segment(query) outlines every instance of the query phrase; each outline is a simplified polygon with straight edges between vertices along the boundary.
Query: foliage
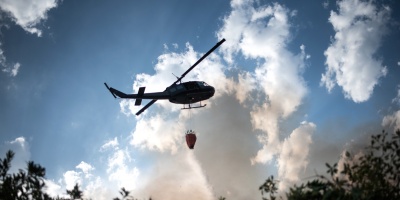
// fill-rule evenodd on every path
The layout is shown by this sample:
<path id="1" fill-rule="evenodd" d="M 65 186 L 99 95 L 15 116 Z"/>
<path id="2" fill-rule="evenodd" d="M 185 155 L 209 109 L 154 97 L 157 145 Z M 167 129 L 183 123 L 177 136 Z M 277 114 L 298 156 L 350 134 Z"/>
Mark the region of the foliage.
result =
<path id="1" fill-rule="evenodd" d="M 370 144 L 366 148 L 363 154 L 354 156 L 349 152 L 345 152 L 342 168 L 339 173 L 338 163 L 331 165 L 327 163 L 327 172 L 330 178 L 320 175 L 316 175 L 315 179 L 299 186 L 292 186 L 286 195 L 287 199 L 400 199 L 400 129 L 394 134 L 390 135 L 384 131 L 380 134 L 371 136 Z M 262 195 L 269 194 L 269 199 L 275 199 L 277 191 L 276 182 L 271 175 L 260 188 Z"/>
<path id="2" fill-rule="evenodd" d="M 275 181 L 273 176 L 269 176 L 266 181 L 259 187 L 259 191 L 260 190 L 262 195 L 264 195 L 264 193 L 269 193 L 269 197 L 271 200 L 275 200 L 276 198 L 276 194 L 278 190 L 278 188 L 276 186 L 276 181 Z M 268 199 L 263 197 L 263 200 L 267 200 Z"/>

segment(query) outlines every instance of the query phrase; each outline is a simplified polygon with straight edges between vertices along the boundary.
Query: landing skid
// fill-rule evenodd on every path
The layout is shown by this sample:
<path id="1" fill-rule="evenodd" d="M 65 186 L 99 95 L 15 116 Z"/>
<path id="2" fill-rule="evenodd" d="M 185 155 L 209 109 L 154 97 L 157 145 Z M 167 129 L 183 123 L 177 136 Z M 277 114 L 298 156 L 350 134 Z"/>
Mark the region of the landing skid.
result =
<path id="1" fill-rule="evenodd" d="M 200 101 L 200 105 L 196 106 L 192 107 L 194 106 L 190 106 L 192 105 L 190 104 L 189 103 L 187 108 L 184 103 L 182 110 L 187 109 L 198 108 L 202 108 L 206 106 L 207 104 L 202 105 Z"/>

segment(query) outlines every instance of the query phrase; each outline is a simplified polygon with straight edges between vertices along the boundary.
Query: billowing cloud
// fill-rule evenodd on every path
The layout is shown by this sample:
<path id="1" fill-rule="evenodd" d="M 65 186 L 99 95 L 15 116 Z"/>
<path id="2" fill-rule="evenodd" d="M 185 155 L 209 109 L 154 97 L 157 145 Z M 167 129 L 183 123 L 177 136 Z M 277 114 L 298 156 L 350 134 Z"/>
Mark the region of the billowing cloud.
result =
<path id="1" fill-rule="evenodd" d="M 194 153 L 189 150 L 183 150 L 173 155 L 169 154 L 165 154 L 158 156 L 156 161 L 153 166 L 149 176 L 144 180 L 144 184 L 138 189 L 137 194 L 140 196 L 150 196 L 155 199 L 167 199 L 183 200 L 187 199 L 200 200 L 206 200 L 217 199 L 213 195 L 211 186 L 208 183 L 207 179 L 204 175 L 204 172 Z"/>
<path id="2" fill-rule="evenodd" d="M 287 47 L 291 37 L 290 32 L 291 27 L 289 18 L 295 16 L 295 12 L 277 3 L 263 6 L 251 1 L 231 1 L 232 10 L 223 20 L 223 24 L 217 35 L 219 39 L 225 38 L 226 42 L 217 50 L 222 54 L 222 58 L 216 53 L 212 55 L 190 73 L 184 80 L 203 80 L 216 88 L 216 95 L 207 101 L 208 107 L 199 110 L 180 111 L 180 105 L 174 105 L 167 101 L 160 101 L 137 118 L 136 128 L 132 132 L 131 144 L 135 147 L 157 154 L 157 160 L 162 160 L 163 166 L 145 174 L 147 194 L 155 197 L 162 192 L 162 199 L 176 199 L 178 195 L 165 196 L 165 194 L 176 194 L 177 187 L 182 180 L 181 174 L 193 174 L 188 178 L 194 187 L 179 187 L 179 193 L 200 195 L 199 199 L 215 199 L 219 194 L 234 199 L 248 199 L 261 198 L 257 188 L 262 181 L 260 174 L 266 173 L 258 170 L 257 163 L 266 163 L 275 158 L 280 158 L 281 177 L 291 183 L 289 176 L 298 176 L 307 165 L 308 147 L 311 143 L 311 135 L 315 129 L 315 125 L 309 122 L 302 124 L 285 140 L 280 139 L 280 130 L 281 122 L 296 112 L 308 90 L 302 74 L 306 67 L 305 62 L 310 56 L 306 54 L 304 45 L 300 46 L 297 53 L 292 53 Z M 155 67 L 155 74 L 138 74 L 132 86 L 135 93 L 140 86 L 148 86 L 146 92 L 162 91 L 175 80 L 170 73 L 181 74 L 201 56 L 190 44 L 186 44 L 186 51 L 182 53 L 167 52 L 159 57 Z M 199 145 L 195 147 L 195 153 L 189 157 L 181 152 L 187 148 L 184 142 L 184 133 L 186 129 L 193 129 L 197 132 Z M 231 68 L 224 65 L 223 59 L 231 66 L 236 66 L 236 57 L 240 54 L 253 61 L 254 66 L 247 66 L 230 76 L 226 75 Z M 123 100 L 120 105 L 122 112 L 132 117 L 138 110 L 132 101 Z M 165 186 L 163 191 L 148 188 L 155 184 Z M 199 166 L 197 173 L 192 172 L 193 168 L 183 166 Z M 232 170 L 226 169 L 222 171 L 217 167 L 232 166 Z M 293 160 L 303 164 L 294 166 L 290 164 Z M 302 146 L 303 151 L 294 153 L 298 146 Z M 243 189 L 243 183 L 249 186 Z M 309 139 L 300 140 L 302 136 Z M 246 175 L 238 175 L 238 171 Z M 282 151 L 287 153 L 280 156 Z"/>
<path id="3" fill-rule="evenodd" d="M 332 25 L 336 33 L 332 39 L 332 43 L 323 54 L 326 56 L 326 72 L 322 75 L 321 82 L 330 92 L 336 85 L 340 86 L 343 90 L 345 97 L 356 102 L 363 102 L 368 100 L 372 94 L 374 88 L 378 83 L 379 79 L 387 74 L 387 70 L 386 66 L 382 66 L 382 61 L 376 58 L 375 55 L 380 47 L 382 38 L 385 34 L 390 11 L 388 7 L 379 8 L 374 5 L 374 1 L 344 0 L 338 2 L 339 9 L 338 12 L 331 11 L 329 21 Z"/>
<path id="4" fill-rule="evenodd" d="M 8 17 L 18 25 L 31 34 L 35 34 L 40 38 L 42 34 L 42 30 L 38 26 L 47 19 L 47 12 L 51 9 L 57 7 L 58 0 L 0 0 L 0 10 L 5 12 L 7 17 Z M 1 71 L 7 73 L 10 77 L 16 77 L 22 64 L 18 63 L 8 63 L 1 47 L 1 40 L 0 42 L 0 64 L 2 67 Z M 4 25 L 1 23 L 0 28 Z"/>
<path id="5" fill-rule="evenodd" d="M 163 152 L 167 150 L 171 150 L 171 153 L 176 153 L 178 148 L 177 144 L 182 138 L 180 137 L 182 132 L 184 131 L 182 123 L 175 123 L 175 120 L 168 119 L 166 116 L 162 116 L 158 114 L 157 115 L 145 120 L 139 120 L 136 125 L 135 131 L 132 133 L 132 137 L 131 144 L 136 147 L 145 148 L 152 150 L 157 150 Z"/>
<path id="6" fill-rule="evenodd" d="M 6 12 L 9 16 L 16 24 L 20 26 L 26 31 L 30 33 L 35 34 L 40 37 L 42 32 L 37 26 L 43 21 L 47 19 L 47 12 L 51 9 L 57 7 L 57 0 L 35 0 L 31 1 L 21 0 L 2 0 L 0 3 L 0 9 Z"/>
<path id="7" fill-rule="evenodd" d="M 85 176 L 87 178 L 93 175 L 90 172 L 94 170 L 95 168 L 89 164 L 83 161 L 81 161 L 81 163 L 76 166 L 77 169 L 81 169 Z"/>
<path id="8" fill-rule="evenodd" d="M 60 184 L 57 183 L 52 180 L 45 179 L 44 181 L 46 186 L 45 187 L 45 192 L 52 197 L 58 197 L 56 196 L 68 198 L 67 197 L 66 195 L 62 195 L 64 192 L 61 187 Z"/>
<path id="9" fill-rule="evenodd" d="M 218 36 L 226 38 L 228 44 L 221 47 L 225 58 L 228 62 L 232 62 L 233 57 L 239 53 L 241 53 L 249 59 L 258 59 L 259 64 L 253 72 L 245 72 L 239 76 L 238 90 L 237 97 L 241 102 L 253 93 L 257 95 L 253 102 L 253 108 L 250 115 L 254 129 L 262 130 L 265 134 L 258 136 L 260 142 L 264 145 L 253 160 L 253 163 L 265 163 L 271 160 L 280 150 L 281 141 L 279 139 L 279 120 L 287 117 L 293 113 L 301 103 L 302 100 L 307 93 L 307 87 L 301 75 L 304 70 L 305 65 L 304 60 L 310 57 L 305 52 L 304 44 L 300 48 L 300 53 L 296 55 L 287 50 L 287 45 L 290 39 L 290 27 L 289 18 L 293 12 L 277 3 L 270 6 L 262 6 L 258 8 L 253 8 L 253 2 L 232 3 L 233 11 L 224 20 L 224 25 L 218 33 Z"/>
<path id="10" fill-rule="evenodd" d="M 300 127 L 294 130 L 290 135 L 282 144 L 282 151 L 279 156 L 278 161 L 278 174 L 280 178 L 279 189 L 284 191 L 290 187 L 294 184 L 300 181 L 300 176 L 298 175 L 303 173 L 308 165 L 309 147 L 312 142 L 311 134 L 315 131 L 316 125 L 312 123 L 303 122 Z"/>
<path id="11" fill-rule="evenodd" d="M 66 186 L 66 189 L 70 190 L 76 185 L 74 184 L 82 185 L 82 179 L 80 175 L 81 173 L 76 171 L 70 170 L 68 171 L 67 171 L 63 174 L 64 182 Z"/>

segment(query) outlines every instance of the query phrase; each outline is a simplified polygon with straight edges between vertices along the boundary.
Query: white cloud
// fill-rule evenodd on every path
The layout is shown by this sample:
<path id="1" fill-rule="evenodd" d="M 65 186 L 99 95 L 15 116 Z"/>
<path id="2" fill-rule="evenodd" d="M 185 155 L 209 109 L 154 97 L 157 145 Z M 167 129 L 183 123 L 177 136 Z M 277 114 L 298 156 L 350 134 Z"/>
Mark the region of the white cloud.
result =
<path id="1" fill-rule="evenodd" d="M 68 171 L 67 171 L 63 174 L 64 182 L 66 186 L 66 189 L 70 190 L 77 184 L 81 186 L 82 184 L 82 178 L 80 176 L 80 172 L 72 171 L 74 170 L 70 170 Z"/>
<path id="2" fill-rule="evenodd" d="M 10 75 L 11 73 L 11 76 L 15 77 L 18 73 L 20 67 L 20 63 L 16 63 L 11 70 Z"/>
<path id="3" fill-rule="evenodd" d="M 77 182 L 83 192 L 85 198 L 104 200 L 113 198 L 117 196 L 119 188 L 118 188 L 111 183 L 106 182 L 98 176 L 94 177 L 91 173 L 95 168 L 91 165 L 83 161 L 75 167 L 79 170 L 69 170 L 63 173 L 62 177 L 59 181 L 55 181 L 50 179 L 43 179 L 46 185 L 45 189 L 46 193 L 55 198 L 57 196 L 65 198 L 70 197 L 65 193 L 66 189 L 71 190 Z M 5 142 L 4 144 L 0 146 L 0 152 L 3 156 L 8 149 L 12 150 L 15 154 L 14 158 L 11 164 L 11 169 L 8 173 L 17 173 L 19 169 L 26 169 L 26 162 L 30 160 L 29 142 L 23 137 L 18 137 L 13 140 Z M 131 178 L 132 176 L 128 174 L 127 178 Z"/>
<path id="4" fill-rule="evenodd" d="M 21 65 L 20 63 L 11 64 L 7 62 L 7 60 L 2 49 L 1 48 L 2 44 L 0 41 L 0 66 L 2 66 L 2 67 L 1 71 L 7 74 L 12 77 L 14 77 L 18 75 L 19 69 Z"/>
<path id="5" fill-rule="evenodd" d="M 384 36 L 390 10 L 386 7 L 379 9 L 370 0 L 369 2 L 357 0 L 344 0 L 339 2 L 338 1 L 339 9 L 338 13 L 332 11 L 329 20 L 336 32 L 331 44 L 324 53 L 326 57 L 326 72 L 322 75 L 321 84 L 327 88 L 329 92 L 334 88 L 336 84 L 342 88 L 346 98 L 351 99 L 355 102 L 363 102 L 368 100 L 372 94 L 374 87 L 378 84 L 378 80 L 387 74 L 387 68 L 382 66 L 382 62 L 374 57 L 381 43 L 382 36 Z"/>
<path id="6" fill-rule="evenodd" d="M 83 191 L 83 195 L 84 199 L 89 199 L 104 200 L 111 199 L 117 196 L 118 192 L 117 193 L 117 188 L 112 187 L 112 184 L 108 184 L 104 183 L 102 179 L 98 176 L 95 178 L 86 179 L 79 176 L 81 174 L 74 174 L 77 172 L 71 171 L 64 177 L 64 185 L 61 179 L 58 183 L 52 180 L 44 179 L 46 186 L 45 190 L 47 194 L 54 198 L 58 197 L 65 198 L 69 198 L 69 195 L 65 194 L 67 189 L 71 190 L 75 183 L 82 183 L 82 185 L 79 185 L 81 191 Z M 69 184 L 71 188 L 65 187 L 65 178 L 71 179 Z"/>
<path id="7" fill-rule="evenodd" d="M 136 125 L 135 131 L 131 133 L 132 137 L 131 144 L 136 147 L 145 148 L 152 150 L 157 150 L 163 152 L 167 150 L 171 151 L 171 153 L 176 153 L 178 148 L 177 144 L 182 138 L 182 131 L 184 133 L 183 124 L 178 122 L 176 124 L 174 119 L 170 119 L 166 116 L 163 116 L 158 114 L 148 119 L 139 120 Z"/>
<path id="8" fill-rule="evenodd" d="M 89 164 L 83 161 L 82 160 L 80 164 L 76 166 L 77 169 L 81 169 L 83 173 L 84 173 L 86 178 L 90 177 L 91 176 L 93 175 L 90 172 L 94 170 L 95 168 Z"/>
<path id="9" fill-rule="evenodd" d="M 20 63 L 17 63 L 12 66 L 13 67 L 9 66 L 10 65 L 5 62 L 3 62 L 1 63 L 0 64 L 4 66 L 3 67 L 2 71 L 9 74 L 9 76 L 13 77 L 17 76 L 17 75 L 19 71 L 20 65 Z M 1 54 L 0 56 L 2 56 Z"/>
<path id="10" fill-rule="evenodd" d="M 83 192 L 83 198 L 104 200 L 116 197 L 120 188 L 124 187 L 129 191 L 135 190 L 140 173 L 139 169 L 133 165 L 133 160 L 130 156 L 128 151 L 119 149 L 117 144 L 108 157 L 107 164 L 108 166 L 106 172 L 96 172 L 104 175 L 107 177 L 102 177 L 98 175 L 95 175 L 95 166 L 92 165 L 82 160 L 75 168 L 78 170 L 69 170 L 64 173 L 62 178 L 57 183 L 51 180 L 45 180 L 47 187 L 46 191 L 53 197 L 60 195 L 63 197 L 67 197 L 65 190 L 71 190 L 77 183 Z M 110 142 L 104 144 L 110 144 Z"/>
<path id="11" fill-rule="evenodd" d="M 100 152 L 107 153 L 103 150 L 110 150 L 107 161 L 107 170 L 104 172 L 95 171 L 96 167 L 82 160 L 76 167 L 76 170 L 69 170 L 64 173 L 62 179 L 56 183 L 50 180 L 46 180 L 46 184 L 49 183 L 47 190 L 54 197 L 60 194 L 65 197 L 66 195 L 64 191 L 72 189 L 77 182 L 83 192 L 84 198 L 104 200 L 116 197 L 121 187 L 125 187 L 126 189 L 131 191 L 136 188 L 140 172 L 138 168 L 134 166 L 132 166 L 134 161 L 127 150 L 123 150 L 119 148 L 119 144 L 117 138 L 113 138 L 115 139 L 108 141 L 100 147 Z M 103 174 L 107 177 L 102 177 L 97 174 Z"/>
<path id="12" fill-rule="evenodd" d="M 103 145 L 102 146 L 100 149 L 100 151 L 102 151 L 112 148 L 118 148 L 119 143 L 117 137 L 116 137 L 112 140 L 110 140 Z"/>
<path id="13" fill-rule="evenodd" d="M 67 196 L 61 195 L 65 192 L 64 191 L 60 184 L 58 184 L 52 180 L 45 179 L 44 181 L 46 186 L 45 188 L 45 192 L 52 197 L 58 197 L 56 196 L 67 198 Z"/>
<path id="14" fill-rule="evenodd" d="M 109 157 L 108 162 L 108 166 L 107 170 L 108 176 L 109 181 L 116 182 L 119 188 L 124 187 L 129 190 L 135 189 L 138 179 L 138 177 L 140 173 L 139 169 L 135 167 L 131 168 L 130 169 L 129 164 L 132 164 L 132 160 L 127 151 L 119 149 L 115 151 L 111 157 Z"/>
<path id="15" fill-rule="evenodd" d="M 325 1 L 322 3 L 323 7 L 323 8 L 327 9 L 329 5 L 329 1 L 327 1 L 329 0 Z"/>
<path id="16" fill-rule="evenodd" d="M 47 19 L 47 12 L 51 9 L 57 7 L 57 0 L 0 0 L 0 9 L 6 12 L 9 16 L 16 24 L 20 26 L 25 30 L 30 33 L 35 34 L 40 37 L 42 35 L 42 31 L 37 27 L 41 22 Z"/>
<path id="17" fill-rule="evenodd" d="M 98 177 L 97 177 L 94 179 L 87 183 L 83 194 L 85 198 L 100 200 L 106 200 L 111 199 L 116 197 L 117 192 L 112 190 L 115 188 L 113 187 L 111 187 L 104 182 L 102 178 Z"/>
<path id="18" fill-rule="evenodd" d="M 19 137 L 14 140 L 9 142 L 11 144 L 16 144 L 21 146 L 23 150 L 24 149 L 25 151 L 26 146 L 25 148 L 26 144 L 26 141 L 24 137 Z"/>

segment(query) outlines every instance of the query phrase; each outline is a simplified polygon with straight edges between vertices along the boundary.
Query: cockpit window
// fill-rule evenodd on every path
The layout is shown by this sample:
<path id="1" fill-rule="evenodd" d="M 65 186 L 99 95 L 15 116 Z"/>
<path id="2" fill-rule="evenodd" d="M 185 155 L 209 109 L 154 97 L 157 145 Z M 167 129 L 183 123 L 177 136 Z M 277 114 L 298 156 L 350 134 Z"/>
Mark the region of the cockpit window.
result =
<path id="1" fill-rule="evenodd" d="M 188 82 L 183 83 L 184 87 L 188 90 L 198 89 L 199 87 L 200 86 L 196 83 L 198 82 L 192 81 Z"/>
<path id="2" fill-rule="evenodd" d="M 204 86 L 209 86 L 207 83 L 203 82 L 202 82 Z"/>

